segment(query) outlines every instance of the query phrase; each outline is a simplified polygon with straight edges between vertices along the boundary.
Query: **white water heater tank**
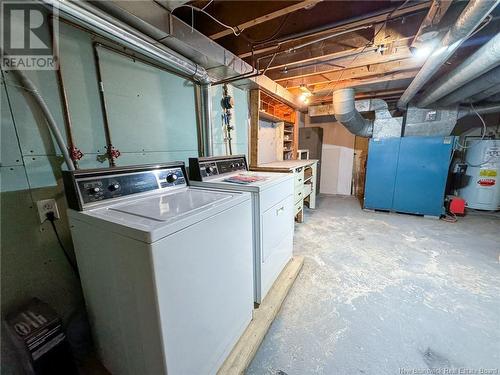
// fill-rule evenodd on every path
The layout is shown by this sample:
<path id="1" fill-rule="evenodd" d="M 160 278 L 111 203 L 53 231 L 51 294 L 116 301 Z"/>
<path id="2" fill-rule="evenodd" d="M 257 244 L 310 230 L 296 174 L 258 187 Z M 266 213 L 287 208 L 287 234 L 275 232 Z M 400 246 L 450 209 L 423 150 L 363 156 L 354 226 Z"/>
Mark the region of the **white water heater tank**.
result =
<path id="1" fill-rule="evenodd" d="M 467 186 L 460 190 L 460 196 L 466 201 L 467 207 L 483 210 L 498 210 L 500 206 L 500 140 L 469 140 L 466 145 L 467 149 L 466 152 L 467 174 L 470 178 Z"/>

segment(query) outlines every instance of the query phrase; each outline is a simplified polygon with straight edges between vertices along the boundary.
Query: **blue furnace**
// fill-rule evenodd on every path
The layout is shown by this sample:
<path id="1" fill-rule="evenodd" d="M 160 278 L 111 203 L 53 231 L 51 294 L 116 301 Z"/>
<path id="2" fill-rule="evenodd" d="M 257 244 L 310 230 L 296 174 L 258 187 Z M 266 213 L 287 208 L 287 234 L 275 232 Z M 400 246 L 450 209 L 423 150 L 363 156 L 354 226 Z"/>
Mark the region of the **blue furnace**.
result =
<path id="1" fill-rule="evenodd" d="M 454 137 L 404 137 L 400 138 L 390 138 L 370 139 L 369 145 L 365 187 L 364 208 L 375 209 L 433 216 L 439 216 L 444 214 L 444 198 L 448 172 L 455 140 Z"/>

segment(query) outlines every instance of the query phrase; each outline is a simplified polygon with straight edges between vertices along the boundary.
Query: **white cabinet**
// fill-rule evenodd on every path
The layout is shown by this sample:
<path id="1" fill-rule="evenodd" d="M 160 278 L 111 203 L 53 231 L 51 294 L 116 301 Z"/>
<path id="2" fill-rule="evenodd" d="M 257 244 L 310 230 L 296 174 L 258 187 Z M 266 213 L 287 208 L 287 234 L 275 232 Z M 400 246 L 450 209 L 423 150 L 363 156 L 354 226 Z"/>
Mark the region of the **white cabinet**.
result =
<path id="1" fill-rule="evenodd" d="M 285 172 L 294 174 L 293 204 L 295 216 L 298 222 L 303 222 L 303 209 L 304 201 L 313 210 L 316 206 L 316 177 L 318 160 L 284 160 L 274 162 L 261 164 L 256 167 L 252 167 L 252 170 L 274 172 Z"/>

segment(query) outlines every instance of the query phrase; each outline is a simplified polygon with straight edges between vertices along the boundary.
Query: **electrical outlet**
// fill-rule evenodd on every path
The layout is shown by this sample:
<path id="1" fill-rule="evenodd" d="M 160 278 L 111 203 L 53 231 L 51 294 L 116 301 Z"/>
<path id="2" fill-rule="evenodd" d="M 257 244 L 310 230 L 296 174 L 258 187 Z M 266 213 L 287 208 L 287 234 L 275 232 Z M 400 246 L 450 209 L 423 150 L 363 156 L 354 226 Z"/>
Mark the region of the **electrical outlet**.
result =
<path id="1" fill-rule="evenodd" d="M 56 219 L 59 219 L 60 217 L 56 201 L 55 199 L 47 199 L 43 200 L 37 201 L 37 205 L 40 221 L 42 224 L 46 219 L 47 221 L 47 215 L 49 212 L 53 212 Z"/>

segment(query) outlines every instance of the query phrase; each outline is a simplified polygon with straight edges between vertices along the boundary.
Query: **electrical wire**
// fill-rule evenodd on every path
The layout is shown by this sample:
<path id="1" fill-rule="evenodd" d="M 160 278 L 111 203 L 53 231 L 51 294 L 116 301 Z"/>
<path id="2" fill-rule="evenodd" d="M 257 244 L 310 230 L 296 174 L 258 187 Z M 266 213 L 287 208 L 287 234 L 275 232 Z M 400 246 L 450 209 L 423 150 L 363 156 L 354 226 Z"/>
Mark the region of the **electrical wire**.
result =
<path id="1" fill-rule="evenodd" d="M 374 43 L 376 38 L 383 29 L 384 29 L 394 13 L 405 6 L 405 5 L 412 0 L 406 0 L 406 1 L 391 11 L 387 16 L 383 24 L 379 29 L 374 35 L 372 39 L 367 43 L 365 45 L 359 52 L 355 54 L 354 58 L 349 62 L 341 72 L 340 77 L 333 82 L 332 83 L 334 86 L 327 96 L 332 95 L 335 90 L 335 84 L 340 81 L 343 77 L 344 73 L 346 69 L 351 67 L 359 56 L 371 45 Z"/>
<path id="2" fill-rule="evenodd" d="M 483 126 L 483 130 L 482 135 L 480 141 L 484 140 L 487 131 L 487 127 L 485 122 L 481 115 L 479 114 L 471 102 L 470 104 L 471 108 L 478 117 L 480 120 Z M 467 149 L 474 146 L 474 145 L 478 143 L 475 143 L 470 146 L 462 145 L 458 140 L 457 142 L 458 146 L 459 146 L 463 149 Z"/>
<path id="3" fill-rule="evenodd" d="M 63 243 L 59 235 L 57 228 L 55 224 L 55 218 L 53 213 L 52 212 L 47 214 L 47 218 L 51 224 L 59 245 L 62 250 L 67 261 L 77 277 L 79 278 L 79 274 L 78 269 L 76 265 L 71 259 Z"/>
<path id="4" fill-rule="evenodd" d="M 256 40 L 249 37 L 243 34 L 240 35 L 246 40 L 252 44 L 252 46 L 264 43 L 271 41 L 278 36 L 285 24 L 291 13 L 287 13 L 283 18 L 278 27 L 273 33 L 273 34 L 266 38 L 260 40 Z"/>
<path id="5" fill-rule="evenodd" d="M 239 36 L 243 31 L 244 30 L 239 30 L 238 27 L 233 27 L 226 24 L 219 20 L 209 13 L 202 8 L 198 8 L 188 4 L 183 4 L 176 7 L 172 10 L 172 12 L 179 8 L 184 7 L 190 8 L 192 11 L 196 11 L 204 14 L 211 18 L 214 21 L 220 25 L 226 28 L 231 30 L 235 36 Z"/>
<path id="6" fill-rule="evenodd" d="M 458 220 L 457 216 L 453 213 L 449 212 L 445 212 L 447 213 L 440 219 L 446 222 L 452 223 L 456 223 Z"/>
<path id="7" fill-rule="evenodd" d="M 481 138 L 479 141 L 474 143 L 469 146 L 463 145 L 458 141 L 457 142 L 458 146 L 462 148 L 463 150 L 468 149 L 480 143 L 480 141 L 484 140 L 485 136 L 486 136 L 487 128 L 486 124 L 483 118 L 477 111 L 474 107 L 472 103 L 470 103 L 470 105 L 475 114 L 477 115 L 482 123 L 483 127 L 483 130 Z M 480 167 L 491 162 L 495 157 L 491 156 L 489 159 L 479 164 L 474 165 L 469 163 L 466 159 L 465 161 L 468 166 L 472 167 Z"/>

